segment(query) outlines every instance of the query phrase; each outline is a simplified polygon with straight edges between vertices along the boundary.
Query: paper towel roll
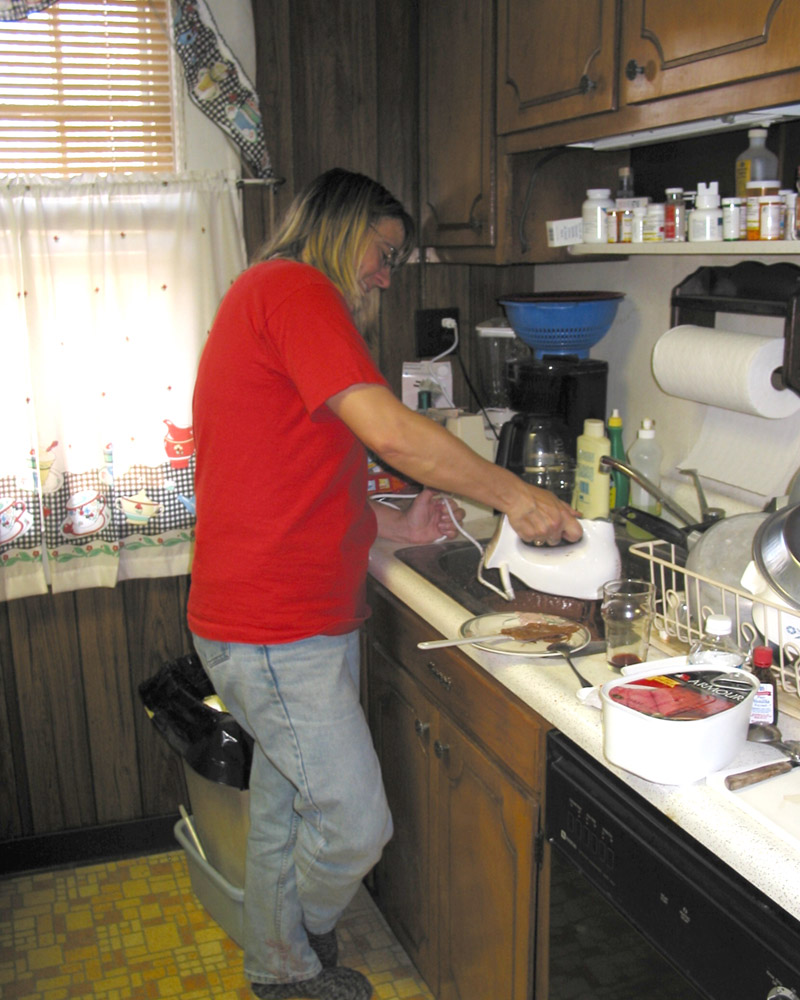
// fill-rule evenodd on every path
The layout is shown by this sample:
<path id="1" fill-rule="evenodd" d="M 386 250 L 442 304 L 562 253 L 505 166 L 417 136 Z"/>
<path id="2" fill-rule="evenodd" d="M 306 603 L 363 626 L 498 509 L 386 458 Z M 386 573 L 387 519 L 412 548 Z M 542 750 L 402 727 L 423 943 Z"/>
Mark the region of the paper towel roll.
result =
<path id="1" fill-rule="evenodd" d="M 770 381 L 774 370 L 783 364 L 784 339 L 690 325 L 681 325 L 668 330 L 660 337 L 653 350 L 652 360 L 655 379 L 664 392 L 686 399 L 739 412 L 774 419 L 784 418 L 800 411 L 800 397 L 791 390 L 775 390 Z"/>

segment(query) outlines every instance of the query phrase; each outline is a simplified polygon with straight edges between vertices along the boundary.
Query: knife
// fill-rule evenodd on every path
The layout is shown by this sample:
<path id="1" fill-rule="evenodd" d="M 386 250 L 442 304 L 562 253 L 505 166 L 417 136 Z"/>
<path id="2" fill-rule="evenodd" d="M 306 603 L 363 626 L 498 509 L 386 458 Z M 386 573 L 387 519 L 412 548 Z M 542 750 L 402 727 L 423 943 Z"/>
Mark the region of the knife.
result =
<path id="1" fill-rule="evenodd" d="M 793 768 L 798 766 L 798 761 L 786 760 L 772 763 L 727 776 L 724 781 L 726 788 L 732 791 L 763 781 L 781 774 L 787 773 Z"/>

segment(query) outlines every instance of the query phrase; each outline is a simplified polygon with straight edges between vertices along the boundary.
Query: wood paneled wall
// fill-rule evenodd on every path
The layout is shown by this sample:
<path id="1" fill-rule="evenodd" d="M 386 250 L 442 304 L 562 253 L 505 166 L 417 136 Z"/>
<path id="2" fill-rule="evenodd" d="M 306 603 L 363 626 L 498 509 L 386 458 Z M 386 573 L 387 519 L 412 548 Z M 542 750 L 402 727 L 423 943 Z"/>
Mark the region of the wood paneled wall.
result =
<path id="1" fill-rule="evenodd" d="M 138 685 L 167 661 L 192 649 L 184 618 L 189 579 L 127 581 L 112 590 L 99 589 L 25 599 L 0 605 L 0 842 L 172 814 L 187 799 L 180 763 L 147 718 L 138 696 Z M 418 201 L 418 4 L 412 0 L 253 0 L 258 58 L 258 86 L 271 159 L 278 175 L 286 178 L 276 197 L 278 213 L 286 209 L 295 192 L 322 170 L 338 165 L 364 172 L 379 179 L 416 214 Z M 464 363 L 474 372 L 474 324 L 497 313 L 497 295 L 532 287 L 531 269 L 418 264 L 402 268 L 383 297 L 380 328 L 373 344 L 381 367 L 398 393 L 403 360 L 414 359 L 414 315 L 417 307 L 459 307 Z M 456 367 L 456 403 L 470 405 L 466 387 Z M 259 219 L 252 219 L 248 231 L 260 239 Z"/>

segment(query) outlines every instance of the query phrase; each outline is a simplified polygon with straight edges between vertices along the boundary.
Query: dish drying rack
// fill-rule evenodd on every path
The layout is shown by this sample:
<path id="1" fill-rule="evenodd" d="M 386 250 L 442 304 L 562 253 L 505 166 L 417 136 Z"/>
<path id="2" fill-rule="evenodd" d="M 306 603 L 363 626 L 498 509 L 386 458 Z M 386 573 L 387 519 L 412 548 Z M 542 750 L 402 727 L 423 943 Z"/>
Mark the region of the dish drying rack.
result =
<path id="1" fill-rule="evenodd" d="M 704 620 L 709 613 L 727 614 L 731 619 L 739 644 L 746 649 L 764 642 L 765 638 L 752 622 L 753 612 L 757 612 L 764 622 L 775 662 L 772 669 L 779 683 L 779 710 L 800 719 L 800 634 L 796 642 L 776 641 L 776 636 L 783 636 L 785 620 L 800 618 L 800 612 L 791 612 L 779 605 L 752 595 L 686 569 L 676 560 L 676 547 L 663 540 L 635 542 L 630 548 L 630 555 L 638 557 L 649 564 L 649 577 L 659 595 L 656 605 L 654 644 L 670 655 L 681 655 L 687 652 L 690 644 L 702 636 Z"/>

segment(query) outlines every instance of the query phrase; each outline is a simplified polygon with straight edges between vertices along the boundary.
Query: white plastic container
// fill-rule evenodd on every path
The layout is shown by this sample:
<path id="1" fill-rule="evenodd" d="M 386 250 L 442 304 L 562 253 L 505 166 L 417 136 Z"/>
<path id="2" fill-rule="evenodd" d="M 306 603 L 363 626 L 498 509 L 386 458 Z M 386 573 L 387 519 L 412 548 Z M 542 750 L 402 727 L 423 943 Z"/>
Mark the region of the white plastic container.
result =
<path id="1" fill-rule="evenodd" d="M 655 485 L 660 486 L 660 473 L 662 458 L 662 450 L 655 438 L 654 421 L 650 418 L 644 418 L 635 440 L 628 451 L 628 459 L 632 467 L 641 473 Z M 631 478 L 629 504 L 633 507 L 659 517 L 661 511 L 660 502 Z M 648 533 L 629 523 L 627 530 L 633 537 L 644 538 L 651 537 Z"/>
<path id="2" fill-rule="evenodd" d="M 714 181 L 707 185 L 702 182 L 699 183 L 694 209 L 688 215 L 688 238 L 690 242 L 700 242 L 719 241 L 722 237 L 722 213 L 718 188 L 718 182 Z"/>
<path id="3" fill-rule="evenodd" d="M 584 423 L 584 432 L 578 438 L 576 444 L 576 457 L 577 461 L 573 505 L 585 519 L 608 518 L 610 511 L 610 470 L 600 470 L 600 458 L 609 455 L 611 446 L 602 420 L 589 418 Z"/>
<path id="4" fill-rule="evenodd" d="M 599 690 L 602 710 L 604 756 L 612 763 L 649 781 L 673 785 L 695 782 L 729 765 L 746 743 L 752 703 L 758 686 L 757 677 L 745 670 L 735 670 L 736 679 L 742 682 L 743 697 L 741 702 L 726 710 L 702 719 L 676 720 L 654 717 L 635 710 L 612 699 L 611 694 L 614 688 L 630 683 L 633 677 L 629 675 L 608 682 Z M 635 679 L 680 673 L 706 668 L 688 668 L 681 656 L 679 665 L 636 674 Z"/>
<path id="5" fill-rule="evenodd" d="M 607 211 L 614 209 L 614 202 L 610 196 L 610 189 L 589 189 L 586 193 L 587 197 L 582 206 L 583 234 L 583 243 L 608 243 Z"/>

